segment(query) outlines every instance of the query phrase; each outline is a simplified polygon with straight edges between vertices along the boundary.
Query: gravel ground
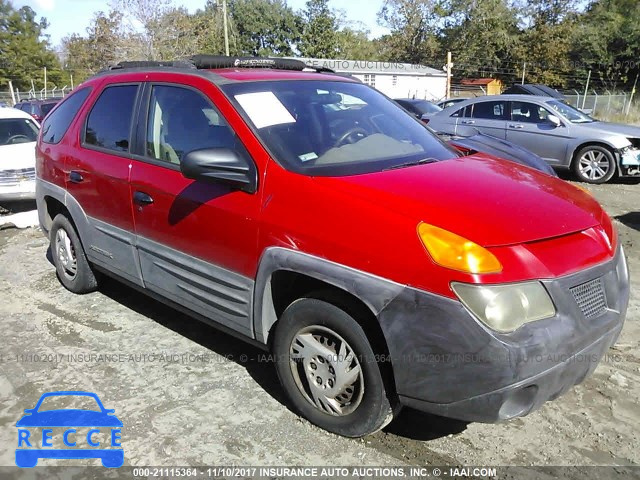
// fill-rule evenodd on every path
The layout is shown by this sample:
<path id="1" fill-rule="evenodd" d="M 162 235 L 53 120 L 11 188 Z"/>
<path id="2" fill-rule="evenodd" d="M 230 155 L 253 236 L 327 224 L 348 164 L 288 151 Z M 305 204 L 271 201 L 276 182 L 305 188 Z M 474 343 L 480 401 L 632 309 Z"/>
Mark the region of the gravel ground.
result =
<path id="1" fill-rule="evenodd" d="M 0 367 L 0 445 L 0 465 L 14 465 L 15 423 L 26 408 L 32 408 L 42 392 L 62 389 L 95 391 L 124 423 L 122 434 L 126 465 L 511 465 L 640 465 L 640 294 L 633 281 L 640 268 L 640 185 L 623 183 L 587 187 L 614 217 L 629 261 L 632 278 L 631 300 L 626 325 L 609 358 L 582 384 L 527 417 L 495 425 L 467 423 L 440 418 L 405 409 L 399 418 L 383 431 L 363 439 L 348 439 L 329 434 L 302 420 L 289 409 L 273 369 L 258 350 L 187 317 L 110 280 L 98 292 L 83 296 L 72 295 L 60 285 L 46 256 L 48 243 L 38 229 L 0 231 Z M 124 359 L 89 358 L 89 354 L 125 354 Z M 45 460 L 47 466 L 67 462 Z"/>

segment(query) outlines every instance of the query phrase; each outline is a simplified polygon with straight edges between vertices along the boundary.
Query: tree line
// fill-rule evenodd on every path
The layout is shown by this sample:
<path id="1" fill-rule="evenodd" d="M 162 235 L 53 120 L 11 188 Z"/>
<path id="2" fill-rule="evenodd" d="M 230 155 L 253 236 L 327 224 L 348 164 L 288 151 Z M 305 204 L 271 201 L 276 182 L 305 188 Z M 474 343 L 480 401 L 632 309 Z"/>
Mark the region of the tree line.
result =
<path id="1" fill-rule="evenodd" d="M 453 77 L 497 77 L 508 83 L 520 82 L 524 69 L 526 82 L 548 84 L 557 88 L 583 87 L 587 74 L 591 70 L 591 85 L 599 89 L 630 89 L 640 69 L 640 3 L 636 0 L 592 0 L 587 3 L 575 0 L 385 0 L 378 12 L 378 23 L 388 29 L 389 33 L 373 39 L 363 23 L 346 18 L 345 11 L 332 9 L 326 0 L 308 0 L 304 9 L 295 11 L 283 0 L 227 0 L 227 20 L 230 55 L 292 56 L 416 63 L 439 68 L 444 65 L 447 51 L 453 52 Z M 59 86 L 69 83 L 71 74 L 77 82 L 121 60 L 166 60 L 183 58 L 198 53 L 223 54 L 225 50 L 222 0 L 208 0 L 194 14 L 168 0 L 112 0 L 107 11 L 96 12 L 84 34 L 66 36 L 55 51 L 46 34 L 48 23 L 29 7 L 14 8 L 9 0 L 0 0 L 0 84 L 11 79 L 20 90 L 31 89 L 31 78 L 42 78 L 42 67 L 48 66 L 50 81 Z"/>

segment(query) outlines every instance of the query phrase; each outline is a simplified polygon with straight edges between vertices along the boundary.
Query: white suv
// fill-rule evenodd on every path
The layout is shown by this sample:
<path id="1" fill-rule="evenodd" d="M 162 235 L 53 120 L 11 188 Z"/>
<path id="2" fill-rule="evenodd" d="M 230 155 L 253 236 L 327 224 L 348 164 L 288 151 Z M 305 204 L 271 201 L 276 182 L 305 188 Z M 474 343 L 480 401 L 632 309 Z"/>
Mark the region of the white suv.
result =
<path id="1" fill-rule="evenodd" d="M 13 108 L 1 108 L 0 113 L 0 201 L 26 200 L 35 199 L 35 146 L 40 126 L 29 114 Z"/>

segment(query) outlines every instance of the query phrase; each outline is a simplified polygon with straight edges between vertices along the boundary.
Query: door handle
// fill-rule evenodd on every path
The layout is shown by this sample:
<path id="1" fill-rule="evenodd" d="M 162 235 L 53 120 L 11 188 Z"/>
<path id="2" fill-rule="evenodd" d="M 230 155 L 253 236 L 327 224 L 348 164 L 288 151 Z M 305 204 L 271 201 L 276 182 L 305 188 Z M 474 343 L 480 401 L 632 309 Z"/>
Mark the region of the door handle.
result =
<path id="1" fill-rule="evenodd" d="M 460 122 L 463 124 L 468 124 L 466 125 L 475 124 L 475 121 L 473 120 L 464 120 Z"/>
<path id="2" fill-rule="evenodd" d="M 79 172 L 75 171 L 71 171 L 69 174 L 69 181 L 73 183 L 81 183 L 84 179 L 82 175 Z"/>
<path id="3" fill-rule="evenodd" d="M 518 129 L 522 129 L 525 127 L 521 124 L 511 124 L 510 123 L 509 128 Z"/>
<path id="4" fill-rule="evenodd" d="M 154 201 L 152 197 L 144 192 L 136 191 L 133 196 L 133 200 L 136 204 L 144 206 L 145 205 L 149 205 L 154 203 Z"/>

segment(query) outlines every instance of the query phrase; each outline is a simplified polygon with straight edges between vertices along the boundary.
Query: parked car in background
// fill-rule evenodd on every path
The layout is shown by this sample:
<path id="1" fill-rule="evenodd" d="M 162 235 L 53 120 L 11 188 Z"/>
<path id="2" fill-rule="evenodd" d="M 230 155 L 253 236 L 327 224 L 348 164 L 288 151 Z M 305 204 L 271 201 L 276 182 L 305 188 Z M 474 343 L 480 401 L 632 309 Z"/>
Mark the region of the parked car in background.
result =
<path id="1" fill-rule="evenodd" d="M 77 88 L 45 119 L 37 148 L 37 202 L 40 225 L 49 238 L 53 261 L 61 284 L 74 293 L 96 290 L 101 271 L 193 316 L 272 352 L 278 377 L 292 407 L 311 422 L 334 433 L 356 438 L 377 431 L 390 422 L 403 405 L 467 421 L 495 422 L 526 415 L 585 379 L 619 336 L 626 312 L 630 288 L 625 256 L 611 219 L 591 195 L 557 178 L 485 154 L 461 155 L 378 91 L 352 79 L 325 72 L 308 72 L 305 63 L 288 60 L 195 56 L 191 64 L 163 62 L 126 63 L 92 78 Z"/>
<path id="2" fill-rule="evenodd" d="M 509 95 L 512 94 L 533 95 L 538 96 L 551 97 L 564 100 L 565 96 L 557 90 L 544 84 L 515 84 L 502 92 L 503 96 L 505 94 Z"/>
<path id="3" fill-rule="evenodd" d="M 422 99 L 394 99 L 394 101 L 410 113 L 423 122 L 428 123 L 430 117 L 434 114 L 442 110 L 442 109 L 433 103 Z"/>
<path id="4" fill-rule="evenodd" d="M 0 201 L 29 200 L 35 199 L 35 144 L 39 130 L 39 125 L 29 114 L 13 108 L 1 108 L 0 113 Z"/>
<path id="5" fill-rule="evenodd" d="M 557 174 L 553 168 L 539 156 L 528 150 L 505 140 L 481 133 L 477 133 L 471 136 L 467 137 L 452 136 L 440 134 L 439 136 L 449 144 L 465 155 L 473 155 L 480 153 L 501 159 L 508 160 L 515 163 L 533 168 L 549 175 L 557 177 Z"/>
<path id="6" fill-rule="evenodd" d="M 19 109 L 29 114 L 36 120 L 40 123 L 46 116 L 61 99 L 47 99 L 45 100 L 24 100 L 16 104 L 15 108 Z"/>
<path id="7" fill-rule="evenodd" d="M 4 102 L 0 102 L 0 108 L 8 108 L 9 106 L 8 104 Z"/>
<path id="8" fill-rule="evenodd" d="M 463 101 L 467 100 L 467 98 L 450 98 L 437 103 L 437 105 L 442 109 L 444 109 Z"/>
<path id="9" fill-rule="evenodd" d="M 615 175 L 640 177 L 640 127 L 598 121 L 556 98 L 527 95 L 503 95 L 487 96 L 470 99 L 445 109 L 431 117 L 429 124 L 435 131 L 452 135 L 467 136 L 480 132 L 515 143 L 540 156 L 554 168 L 572 169 L 581 181 L 598 184 L 607 182 Z"/>

